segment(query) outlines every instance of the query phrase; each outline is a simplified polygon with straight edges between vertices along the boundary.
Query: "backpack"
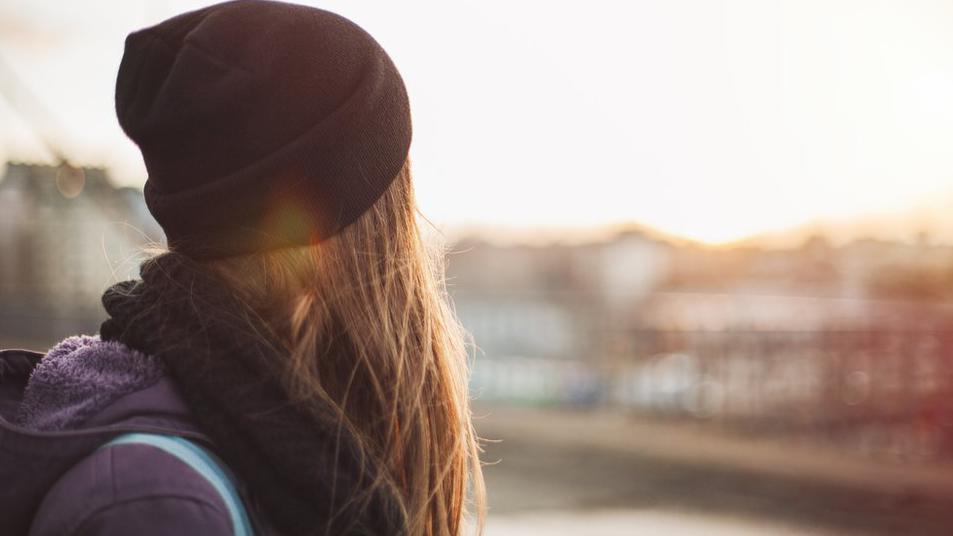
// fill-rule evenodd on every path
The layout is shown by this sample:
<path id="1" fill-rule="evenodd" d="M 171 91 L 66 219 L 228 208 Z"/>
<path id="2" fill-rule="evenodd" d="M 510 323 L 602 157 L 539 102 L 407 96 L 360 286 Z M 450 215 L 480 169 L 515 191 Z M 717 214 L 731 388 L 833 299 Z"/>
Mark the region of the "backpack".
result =
<path id="1" fill-rule="evenodd" d="M 102 445 L 100 449 L 123 444 L 136 444 L 152 446 L 172 455 L 189 466 L 205 478 L 218 493 L 226 506 L 233 526 L 235 536 L 253 536 L 254 532 L 247 512 L 235 485 L 235 479 L 222 461 L 208 450 L 189 440 L 178 436 L 161 434 L 136 432 L 123 434 Z"/>

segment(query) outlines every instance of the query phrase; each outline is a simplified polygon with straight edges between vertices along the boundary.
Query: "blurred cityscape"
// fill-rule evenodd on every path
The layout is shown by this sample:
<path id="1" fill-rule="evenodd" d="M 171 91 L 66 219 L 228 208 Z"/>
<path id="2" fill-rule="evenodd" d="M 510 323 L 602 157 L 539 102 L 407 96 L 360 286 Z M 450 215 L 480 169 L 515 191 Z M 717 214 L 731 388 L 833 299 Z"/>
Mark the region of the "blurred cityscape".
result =
<path id="1" fill-rule="evenodd" d="M 503 513 L 544 510 L 654 507 L 777 518 L 798 524 L 874 533 L 945 533 L 953 519 L 953 406 L 953 248 L 922 235 L 911 243 L 864 239 L 836 246 L 820 235 L 807 237 L 797 248 L 716 247 L 664 239 L 647 229 L 630 227 L 602 240 L 574 244 L 514 245 L 471 236 L 452 244 L 447 281 L 458 315 L 474 337 L 472 381 L 483 436 L 503 442 L 487 444 L 487 455 L 502 462 L 487 467 L 491 509 Z M 10 162 L 0 184 L 0 347 L 46 348 L 71 333 L 95 333 L 103 317 L 99 296 L 110 283 L 136 276 L 143 247 L 163 240 L 137 189 L 114 187 L 105 169 Z"/>
<path id="2" fill-rule="evenodd" d="M 140 189 L 114 187 L 104 168 L 82 168 L 9 162 L 0 182 L 0 329 L 0 341 L 5 346 L 47 346 L 72 333 L 96 333 L 103 314 L 99 299 L 106 287 L 113 282 L 138 275 L 137 259 L 142 260 L 141 247 L 162 240 L 162 232 L 147 210 Z"/>
<path id="3" fill-rule="evenodd" d="M 639 230 L 628 230 L 602 242 L 579 245 L 501 246 L 473 239 L 457 243 L 448 274 L 458 312 L 479 347 L 472 380 L 479 400 L 624 409 L 666 417 L 707 421 L 747 431 L 804 435 L 837 443 L 864 455 L 913 460 L 953 459 L 953 360 L 949 359 L 953 341 L 953 246 L 932 245 L 925 235 L 915 244 L 864 239 L 833 248 L 822 236 L 809 237 L 796 249 L 766 250 L 753 247 L 718 249 L 667 243 Z"/>

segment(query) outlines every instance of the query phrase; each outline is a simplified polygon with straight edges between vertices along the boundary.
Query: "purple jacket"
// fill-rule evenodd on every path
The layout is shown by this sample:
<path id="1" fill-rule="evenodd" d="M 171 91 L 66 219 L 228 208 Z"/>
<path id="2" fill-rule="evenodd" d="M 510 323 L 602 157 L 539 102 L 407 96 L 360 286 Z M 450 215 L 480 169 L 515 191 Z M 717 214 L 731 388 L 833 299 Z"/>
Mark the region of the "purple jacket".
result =
<path id="1" fill-rule="evenodd" d="M 99 447 L 118 434 L 136 431 L 176 435 L 212 445 L 196 427 L 175 386 L 160 363 L 117 342 L 103 342 L 96 337 L 78 336 L 63 340 L 47 354 L 23 350 L 0 350 L 0 531 L 6 535 L 56 536 L 83 535 L 231 535 L 232 529 L 228 511 L 215 489 L 200 475 L 172 455 L 145 445 L 119 445 L 98 451 Z"/>

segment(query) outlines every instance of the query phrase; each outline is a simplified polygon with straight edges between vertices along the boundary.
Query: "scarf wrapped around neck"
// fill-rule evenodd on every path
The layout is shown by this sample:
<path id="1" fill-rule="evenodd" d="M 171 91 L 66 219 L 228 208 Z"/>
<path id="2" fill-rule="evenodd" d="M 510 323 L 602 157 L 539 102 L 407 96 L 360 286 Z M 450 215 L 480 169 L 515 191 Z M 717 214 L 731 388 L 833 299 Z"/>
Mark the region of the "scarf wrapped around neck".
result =
<path id="1" fill-rule="evenodd" d="M 123 281 L 108 288 L 101 299 L 109 318 L 100 327 L 101 339 L 118 341 L 164 362 L 196 419 L 215 444 L 216 451 L 248 487 L 254 505 L 280 532 L 290 534 L 404 534 L 406 522 L 392 488 L 380 487 L 367 491 L 377 473 L 372 461 L 362 456 L 355 436 L 340 425 L 333 409 L 292 404 L 281 382 L 286 353 L 260 319 L 231 289 L 188 257 L 173 251 L 145 261 L 140 268 L 141 280 Z"/>

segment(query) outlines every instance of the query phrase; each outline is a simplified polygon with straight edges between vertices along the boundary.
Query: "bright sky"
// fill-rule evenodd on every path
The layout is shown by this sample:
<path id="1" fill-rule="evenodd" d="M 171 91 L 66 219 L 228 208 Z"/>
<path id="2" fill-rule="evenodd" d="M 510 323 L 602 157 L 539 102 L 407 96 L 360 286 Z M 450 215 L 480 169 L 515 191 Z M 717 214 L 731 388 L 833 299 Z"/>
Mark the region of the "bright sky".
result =
<path id="1" fill-rule="evenodd" d="M 635 221 L 692 238 L 717 242 L 824 218 L 842 218 L 901 209 L 953 193 L 953 1 L 804 0 L 504 1 L 339 1 L 310 2 L 353 19 L 381 41 L 403 73 L 411 98 L 415 137 L 411 151 L 422 209 L 435 223 L 558 228 Z M 142 0 L 0 0 L 0 56 L 43 102 L 60 125 L 55 139 L 81 162 L 108 164 L 119 183 L 141 185 L 146 178 L 136 147 L 121 134 L 113 110 L 113 87 L 125 33 L 210 2 Z M 46 158 L 41 145 L 9 104 L 0 98 L 0 158 Z"/>

